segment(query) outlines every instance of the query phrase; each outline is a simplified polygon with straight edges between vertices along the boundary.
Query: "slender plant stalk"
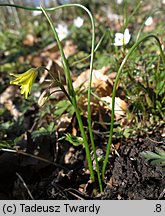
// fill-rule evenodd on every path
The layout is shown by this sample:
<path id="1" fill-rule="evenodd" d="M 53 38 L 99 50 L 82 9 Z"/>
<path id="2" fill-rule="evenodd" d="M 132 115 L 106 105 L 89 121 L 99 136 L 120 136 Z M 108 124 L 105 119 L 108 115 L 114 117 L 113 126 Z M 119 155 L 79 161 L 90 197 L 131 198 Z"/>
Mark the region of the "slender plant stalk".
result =
<path id="1" fill-rule="evenodd" d="M 104 180 L 105 172 L 108 160 L 108 159 L 110 152 L 112 141 L 113 130 L 114 124 L 114 117 L 115 111 L 114 109 L 115 105 L 115 101 L 116 89 L 120 76 L 122 72 L 122 70 L 126 62 L 137 47 L 143 42 L 150 38 L 154 38 L 156 41 L 159 48 L 161 57 L 162 57 L 162 61 L 165 68 L 165 56 L 162 49 L 161 44 L 157 36 L 153 34 L 150 34 L 140 39 L 132 46 L 127 54 L 123 60 L 117 73 L 117 75 L 114 84 L 112 94 L 112 107 L 111 118 L 110 133 L 107 145 L 107 148 L 105 158 L 103 162 L 102 175 L 102 180 Z"/>
<path id="2" fill-rule="evenodd" d="M 54 8 L 50 8 L 48 9 L 49 11 L 54 10 L 60 8 L 68 7 L 73 6 L 79 7 L 85 10 L 89 16 L 91 21 L 92 29 L 92 40 L 91 53 L 90 70 L 89 78 L 88 93 L 88 127 L 90 138 L 92 149 L 94 154 L 94 158 L 96 163 L 96 168 L 97 174 L 100 190 L 101 191 L 103 191 L 102 186 L 101 177 L 99 167 L 98 159 L 94 142 L 93 134 L 92 130 L 91 113 L 90 103 L 91 95 L 91 87 L 92 77 L 93 65 L 94 59 L 95 41 L 95 30 L 94 19 L 91 13 L 87 8 L 82 5 L 78 4 L 67 4 Z"/>
<path id="3" fill-rule="evenodd" d="M 86 149 L 86 154 L 88 162 L 88 164 L 92 181 L 94 181 L 94 175 L 91 158 L 90 156 L 90 152 L 88 143 L 86 135 L 84 130 L 82 121 L 79 109 L 78 110 L 77 103 L 75 93 L 73 88 L 71 76 L 69 67 L 64 53 L 63 50 L 61 43 L 58 37 L 58 35 L 56 31 L 50 18 L 43 7 L 41 7 L 42 10 L 50 25 L 53 32 L 55 38 L 57 42 L 61 55 L 63 63 L 66 80 L 68 91 L 70 97 L 75 110 L 76 116 L 78 120 L 79 125 L 82 137 L 84 141 L 85 151 Z"/>
<path id="4" fill-rule="evenodd" d="M 68 81 L 67 85 L 68 87 L 68 91 L 72 99 L 72 103 L 75 108 L 76 115 L 78 120 L 81 132 L 83 139 L 85 139 L 84 143 L 86 151 L 86 154 L 88 159 L 88 163 L 91 163 L 91 165 L 89 165 L 90 172 L 92 172 L 93 171 L 92 165 L 91 157 L 89 160 L 90 155 L 88 142 L 86 137 L 81 118 L 80 112 L 77 106 L 77 103 L 75 93 L 73 88 L 72 81 L 70 73 L 69 66 L 66 59 L 60 42 L 58 38 L 58 36 L 56 32 L 52 22 L 50 18 L 47 14 L 45 10 L 41 7 L 41 8 L 43 12 L 50 24 L 56 40 L 58 44 L 63 61 L 64 69 L 65 72 L 66 70 L 66 81 Z M 101 193 L 103 191 L 99 167 L 98 160 L 95 147 L 92 129 L 91 114 L 90 104 L 91 90 L 92 74 L 93 68 L 94 54 L 95 36 L 95 32 L 94 21 L 93 17 L 90 12 L 84 6 L 76 4 L 76 6 L 82 7 L 88 14 L 90 17 L 92 25 L 92 42 L 91 53 L 90 72 L 89 82 L 88 91 L 88 126 L 90 137 L 92 147 L 96 163 L 96 167 L 98 179 L 100 189 Z M 94 176 L 92 173 L 91 178 L 94 182 Z M 71 5 L 65 5 L 62 7 L 69 6 L 73 6 L 73 4 L 69 4 Z"/>
<path id="5" fill-rule="evenodd" d="M 142 1 L 140 1 L 137 5 L 133 11 L 130 15 L 131 16 L 127 16 L 126 11 L 125 14 L 125 19 L 124 24 L 124 28 L 125 30 L 128 26 L 128 22 L 129 23 L 131 19 L 140 7 L 142 5 Z M 124 8 L 127 7 L 127 2 L 125 5 L 124 3 Z"/>
<path id="6" fill-rule="evenodd" d="M 94 53 L 97 51 L 102 42 L 104 38 L 107 34 L 108 32 L 109 34 L 110 30 L 108 30 L 105 32 L 104 33 L 97 44 L 94 50 Z M 82 62 L 92 56 L 91 55 L 90 53 L 89 55 L 88 55 L 85 57 L 72 63 L 71 66 L 73 66 L 81 62 Z"/>

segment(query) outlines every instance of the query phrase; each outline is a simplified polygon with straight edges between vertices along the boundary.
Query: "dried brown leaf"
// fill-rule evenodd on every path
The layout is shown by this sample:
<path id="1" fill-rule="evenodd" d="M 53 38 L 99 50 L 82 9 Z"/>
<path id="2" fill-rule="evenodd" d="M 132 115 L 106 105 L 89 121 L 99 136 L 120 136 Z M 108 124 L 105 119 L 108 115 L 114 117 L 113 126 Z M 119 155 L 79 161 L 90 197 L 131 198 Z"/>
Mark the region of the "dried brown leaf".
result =
<path id="1" fill-rule="evenodd" d="M 108 75 L 107 77 L 106 73 L 109 69 L 109 66 L 105 67 L 101 68 L 103 69 L 97 70 L 93 70 L 92 84 L 90 85 L 93 87 L 97 87 L 104 82 L 105 84 L 105 82 L 109 82 Z M 82 72 L 73 83 L 73 85 L 75 89 L 80 87 L 83 83 L 83 88 L 86 89 L 88 88 L 88 84 L 90 72 L 90 70 L 85 70 L 87 71 Z"/>
<path id="2" fill-rule="evenodd" d="M 10 86 L 6 88 L 6 89 L 0 96 L 0 104 L 3 104 L 6 108 L 11 114 L 14 118 L 15 120 L 19 119 L 17 118 L 22 115 L 22 113 L 18 111 L 16 107 L 15 106 L 12 101 L 15 97 L 16 91 L 17 88 L 15 86 L 11 85 Z"/>
<path id="3" fill-rule="evenodd" d="M 67 58 L 72 55 L 76 53 L 77 51 L 77 47 L 73 42 L 72 40 L 67 40 L 65 43 L 63 50 L 64 50 L 65 55 Z"/>
<path id="4" fill-rule="evenodd" d="M 27 34 L 24 39 L 23 42 L 24 45 L 29 46 L 33 46 L 36 41 L 37 40 L 35 36 L 31 34 Z"/>
<path id="5" fill-rule="evenodd" d="M 126 114 L 126 110 L 128 106 L 126 102 L 118 97 L 115 97 L 115 115 L 118 117 L 124 116 Z M 105 96 L 107 97 L 103 97 L 100 99 L 104 101 L 109 105 L 104 105 L 104 103 L 100 102 L 102 101 L 98 102 L 101 104 L 100 105 L 104 106 L 105 109 L 111 110 L 112 108 L 112 98 L 109 96 Z"/>

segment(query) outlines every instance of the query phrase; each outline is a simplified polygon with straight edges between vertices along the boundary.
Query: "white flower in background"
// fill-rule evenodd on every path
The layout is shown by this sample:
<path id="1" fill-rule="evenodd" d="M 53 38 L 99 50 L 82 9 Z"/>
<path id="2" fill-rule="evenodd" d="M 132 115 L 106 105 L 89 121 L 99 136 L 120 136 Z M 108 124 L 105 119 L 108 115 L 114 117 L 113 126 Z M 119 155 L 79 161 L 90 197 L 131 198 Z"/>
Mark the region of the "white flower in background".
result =
<path id="1" fill-rule="evenodd" d="M 79 28 L 83 25 L 84 21 L 81 17 L 77 17 L 77 18 L 73 20 L 74 24 L 77 28 Z"/>
<path id="2" fill-rule="evenodd" d="M 37 16 L 41 14 L 43 12 L 39 11 L 32 11 L 32 15 L 35 16 Z"/>
<path id="3" fill-rule="evenodd" d="M 165 4 L 165 0 L 162 0 L 162 4 Z"/>
<path id="4" fill-rule="evenodd" d="M 117 33 L 115 34 L 114 45 L 117 46 L 122 46 L 128 44 L 130 40 L 131 36 L 128 29 L 125 29 L 124 34 L 122 33 Z"/>
<path id="5" fill-rule="evenodd" d="M 42 14 L 42 11 L 39 11 L 35 10 L 33 11 L 32 12 L 33 17 L 34 16 L 38 16 L 38 15 Z M 38 9 L 40 9 L 40 7 L 35 7 Z"/>
<path id="6" fill-rule="evenodd" d="M 146 26 L 150 26 L 153 22 L 153 18 L 150 16 L 146 19 L 145 24 Z"/>
<path id="7" fill-rule="evenodd" d="M 65 24 L 58 24 L 57 28 L 56 29 L 58 36 L 60 40 L 61 41 L 66 38 L 69 34 L 68 26 Z"/>
<path id="8" fill-rule="evenodd" d="M 117 5 L 118 4 L 120 4 L 124 1 L 122 0 L 116 0 Z"/>
<path id="9" fill-rule="evenodd" d="M 35 27 L 39 26 L 39 24 L 38 20 L 35 20 L 34 22 L 34 26 L 37 26 Z"/>

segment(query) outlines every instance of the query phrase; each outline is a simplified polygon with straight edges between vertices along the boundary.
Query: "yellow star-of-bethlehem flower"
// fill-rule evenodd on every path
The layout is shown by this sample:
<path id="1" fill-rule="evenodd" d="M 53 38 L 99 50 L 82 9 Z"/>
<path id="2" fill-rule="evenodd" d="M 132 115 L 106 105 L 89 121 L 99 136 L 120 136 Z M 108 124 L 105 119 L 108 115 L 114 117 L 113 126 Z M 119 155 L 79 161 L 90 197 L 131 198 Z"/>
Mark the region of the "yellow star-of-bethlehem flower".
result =
<path id="1" fill-rule="evenodd" d="M 38 74 L 39 70 L 39 68 L 33 68 L 29 69 L 27 72 L 20 74 L 9 74 L 18 78 L 15 78 L 17 79 L 11 81 L 10 84 L 12 84 L 19 85 L 21 90 L 21 94 L 25 94 L 25 99 L 27 99 L 29 93 L 30 93 L 32 85 L 34 82 Z"/>

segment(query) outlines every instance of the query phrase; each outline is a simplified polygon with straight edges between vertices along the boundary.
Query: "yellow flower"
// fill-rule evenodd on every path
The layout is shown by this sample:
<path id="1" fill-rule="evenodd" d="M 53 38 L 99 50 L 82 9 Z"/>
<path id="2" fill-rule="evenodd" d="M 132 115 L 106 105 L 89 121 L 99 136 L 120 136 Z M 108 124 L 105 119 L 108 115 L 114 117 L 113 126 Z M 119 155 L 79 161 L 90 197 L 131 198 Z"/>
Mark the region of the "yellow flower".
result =
<path id="1" fill-rule="evenodd" d="M 19 85 L 21 90 L 21 94 L 25 94 L 25 98 L 27 99 L 29 93 L 30 93 L 32 85 L 34 82 L 38 74 L 39 68 L 33 68 L 29 69 L 27 72 L 20 74 L 9 74 L 18 78 L 15 78 L 17 79 L 11 81 L 10 84 L 12 84 Z"/>

